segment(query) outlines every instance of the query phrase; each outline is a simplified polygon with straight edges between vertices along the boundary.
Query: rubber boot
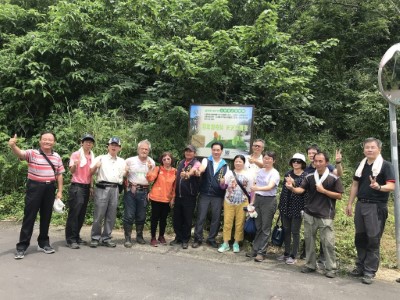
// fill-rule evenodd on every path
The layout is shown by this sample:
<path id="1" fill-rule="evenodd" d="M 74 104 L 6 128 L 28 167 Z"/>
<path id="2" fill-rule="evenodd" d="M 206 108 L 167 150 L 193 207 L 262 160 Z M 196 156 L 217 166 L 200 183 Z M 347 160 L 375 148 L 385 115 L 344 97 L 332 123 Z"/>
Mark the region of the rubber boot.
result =
<path id="1" fill-rule="evenodd" d="M 143 224 L 141 225 L 136 225 L 136 239 L 137 243 L 142 244 L 146 244 L 146 243 L 143 237 L 143 232 L 144 226 Z"/>
<path id="2" fill-rule="evenodd" d="M 124 246 L 127 248 L 131 248 L 132 246 L 131 234 L 132 232 L 132 225 L 124 224 L 124 229 L 125 239 Z"/>

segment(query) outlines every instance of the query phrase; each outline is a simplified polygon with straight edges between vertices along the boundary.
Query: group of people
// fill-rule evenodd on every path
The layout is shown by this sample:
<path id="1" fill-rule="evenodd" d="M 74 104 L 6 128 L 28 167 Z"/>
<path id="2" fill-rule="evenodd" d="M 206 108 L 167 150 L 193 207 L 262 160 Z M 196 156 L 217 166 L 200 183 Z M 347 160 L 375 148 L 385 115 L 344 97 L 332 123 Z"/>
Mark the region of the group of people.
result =
<path id="1" fill-rule="evenodd" d="M 124 246 L 128 248 L 133 246 L 132 233 L 135 224 L 137 244 L 146 244 L 143 235 L 147 206 L 151 202 L 151 247 L 167 243 L 164 236 L 169 212 L 173 208 L 173 224 L 175 238 L 169 245 L 180 245 L 184 249 L 188 249 L 195 207 L 197 210 L 192 248 L 198 248 L 204 241 L 203 230 L 210 208 L 211 220 L 206 243 L 222 253 L 232 249 L 234 253 L 240 252 L 240 245 L 244 238 L 245 208 L 252 206 L 257 214 L 255 221 L 257 229 L 251 251 L 245 254 L 258 262 L 263 261 L 270 241 L 273 218 L 277 209 L 280 213 L 285 231 L 284 253 L 277 258 L 289 264 L 295 264 L 299 249 L 301 225 L 304 219 L 304 234 L 306 254 L 306 261 L 301 271 L 306 274 L 317 270 L 317 260 L 315 246 L 316 237 L 319 230 L 321 250 L 325 258 L 325 275 L 330 278 L 336 277 L 336 268 L 334 222 L 336 201 L 341 199 L 344 190 L 340 177 L 343 173 L 340 150 L 336 152 L 335 166 L 329 164 L 329 156 L 315 145 L 306 149 L 310 163 L 307 167 L 305 155 L 296 152 L 289 162 L 290 170 L 285 174 L 279 204 L 277 198 L 280 175 L 274 166 L 276 155 L 273 151 L 264 151 L 265 142 L 260 138 L 253 141 L 251 155 L 238 155 L 233 158 L 233 171 L 222 157 L 224 145 L 215 141 L 211 146 L 211 155 L 200 161 L 196 159 L 196 148 L 190 144 L 184 148 L 184 158 L 174 167 L 174 158 L 170 152 L 164 152 L 159 159 L 159 167 L 150 156 L 151 144 L 147 139 L 138 143 L 137 156 L 123 159 L 117 155 L 121 149 L 121 140 L 117 137 L 110 138 L 107 144 L 107 154 L 95 157 L 92 151 L 95 141 L 93 135 L 87 134 L 82 137 L 80 150 L 71 154 L 69 168 L 72 175 L 68 203 L 69 209 L 65 231 L 66 245 L 72 249 L 78 249 L 87 243 L 80 236 L 90 195 L 94 196 L 94 208 L 90 247 L 95 248 L 99 246 L 115 247 L 111 234 L 116 220 L 119 192 L 124 191 L 124 212 L 123 216 Z M 382 144 L 378 139 L 369 138 L 364 141 L 364 158 L 360 163 L 353 178 L 346 215 L 353 216 L 353 203 L 357 197 L 354 220 L 356 230 L 355 241 L 357 252 L 356 268 L 350 273 L 355 276 L 362 276 L 362 283 L 370 284 L 378 269 L 380 242 L 388 212 L 387 205 L 389 194 L 395 187 L 393 166 L 380 155 Z M 21 150 L 17 145 L 17 136 L 10 138 L 9 145 L 17 157 L 28 162 L 28 177 L 23 221 L 19 241 L 16 246 L 15 259 L 23 259 L 29 246 L 36 216 L 40 211 L 40 232 L 38 238 L 38 250 L 48 254 L 55 252 L 50 243 L 48 233 L 54 198 L 62 199 L 64 169 L 60 156 L 52 150 L 57 139 L 53 133 L 45 132 L 40 136 L 39 149 Z M 219 230 L 222 209 L 224 210 L 223 243 L 218 245 L 216 239 Z"/>

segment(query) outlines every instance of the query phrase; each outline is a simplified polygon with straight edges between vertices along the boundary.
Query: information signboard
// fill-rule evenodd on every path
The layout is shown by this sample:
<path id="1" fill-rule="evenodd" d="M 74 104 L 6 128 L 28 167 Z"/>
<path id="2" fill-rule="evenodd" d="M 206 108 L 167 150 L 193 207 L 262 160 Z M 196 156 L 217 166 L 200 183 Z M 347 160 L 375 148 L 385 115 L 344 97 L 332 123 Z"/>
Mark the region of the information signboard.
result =
<path id="1" fill-rule="evenodd" d="M 253 120 L 254 106 L 204 105 L 191 105 L 190 110 L 189 138 L 192 145 L 197 148 L 197 156 L 204 157 L 211 155 L 211 144 L 217 141 L 222 143 L 224 146 L 222 157 L 226 159 L 233 159 L 236 155 L 241 154 L 245 155 L 249 153 L 250 149 L 250 143 L 252 139 Z"/>

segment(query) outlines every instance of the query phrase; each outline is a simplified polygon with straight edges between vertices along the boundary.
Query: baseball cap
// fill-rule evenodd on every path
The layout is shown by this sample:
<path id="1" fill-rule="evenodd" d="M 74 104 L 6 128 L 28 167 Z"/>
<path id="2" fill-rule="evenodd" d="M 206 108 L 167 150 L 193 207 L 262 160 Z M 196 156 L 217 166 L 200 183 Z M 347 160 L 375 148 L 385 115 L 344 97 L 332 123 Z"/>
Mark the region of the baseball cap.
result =
<path id="1" fill-rule="evenodd" d="M 196 152 L 196 148 L 192 145 L 187 145 L 184 150 L 184 151 L 189 150 L 193 152 Z"/>
<path id="2" fill-rule="evenodd" d="M 119 146 L 121 146 L 121 143 L 120 138 L 116 137 L 112 137 L 108 142 L 108 145 L 114 143 L 118 145 Z"/>
<path id="3" fill-rule="evenodd" d="M 86 134 L 82 136 L 81 141 L 82 142 L 86 140 L 90 140 L 93 141 L 94 144 L 95 140 L 94 137 L 90 134 Z"/>

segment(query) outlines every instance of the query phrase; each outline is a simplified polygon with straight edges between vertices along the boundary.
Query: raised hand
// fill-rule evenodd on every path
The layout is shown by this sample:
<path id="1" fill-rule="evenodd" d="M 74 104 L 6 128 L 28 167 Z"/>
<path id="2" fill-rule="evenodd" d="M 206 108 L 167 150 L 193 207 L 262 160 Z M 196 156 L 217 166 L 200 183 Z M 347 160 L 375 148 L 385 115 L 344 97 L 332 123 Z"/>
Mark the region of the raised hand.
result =
<path id="1" fill-rule="evenodd" d="M 15 134 L 13 138 L 12 136 L 8 142 L 9 146 L 12 147 L 16 145 L 17 141 L 17 134 Z"/>
<path id="2" fill-rule="evenodd" d="M 147 164 L 148 170 L 152 170 L 153 168 L 153 166 L 150 160 L 151 159 L 147 159 Z"/>
<path id="3" fill-rule="evenodd" d="M 294 179 L 289 175 L 290 176 L 285 177 L 286 183 L 290 183 L 288 184 L 292 185 L 294 184 Z"/>
<path id="4" fill-rule="evenodd" d="M 81 155 L 79 152 L 78 155 L 77 159 L 74 160 L 74 163 L 75 167 L 79 167 L 78 166 L 80 163 L 81 159 Z"/>
<path id="5" fill-rule="evenodd" d="M 379 190 L 380 190 L 381 186 L 380 187 L 379 183 L 376 182 L 376 177 L 372 177 L 370 174 L 369 178 L 371 183 L 370 182 L 370 186 L 372 189 Z"/>
<path id="6" fill-rule="evenodd" d="M 335 157 L 335 161 L 338 163 L 342 161 L 342 158 L 341 149 L 337 149 L 336 152 Z"/>
<path id="7" fill-rule="evenodd" d="M 101 158 L 100 159 L 96 164 L 96 168 L 100 168 L 102 163 Z"/>

